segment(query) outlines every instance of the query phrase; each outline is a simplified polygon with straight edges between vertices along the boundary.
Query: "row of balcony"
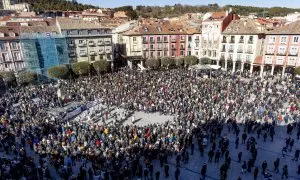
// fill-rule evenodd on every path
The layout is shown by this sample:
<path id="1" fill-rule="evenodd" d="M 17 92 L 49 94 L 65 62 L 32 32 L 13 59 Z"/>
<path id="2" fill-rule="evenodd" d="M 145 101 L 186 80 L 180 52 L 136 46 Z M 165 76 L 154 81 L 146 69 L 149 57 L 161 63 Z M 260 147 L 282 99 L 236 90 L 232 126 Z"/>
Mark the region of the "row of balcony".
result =
<path id="1" fill-rule="evenodd" d="M 253 54 L 253 51 L 251 50 L 246 50 L 245 53 L 242 49 L 238 49 L 237 52 L 238 53 L 244 53 Z M 235 51 L 233 49 L 229 49 L 227 52 L 233 53 Z M 226 52 L 226 49 L 222 49 L 221 52 Z"/>
<path id="2" fill-rule="evenodd" d="M 111 41 L 106 41 L 102 42 L 104 41 L 101 41 L 97 42 L 97 45 L 100 46 L 107 45 L 111 45 Z M 96 46 L 96 43 L 92 41 L 93 42 L 89 41 L 91 42 L 88 42 L 88 44 L 90 47 Z M 78 46 L 81 47 L 85 47 L 87 44 L 86 42 L 82 42 L 84 43 L 78 43 Z M 68 46 L 71 47 L 75 47 L 75 44 L 73 43 L 69 43 Z"/>
<path id="3" fill-rule="evenodd" d="M 169 41 L 169 39 L 165 40 L 167 39 L 162 40 L 160 39 L 155 41 L 154 39 L 152 40 L 143 40 L 143 44 L 148 44 L 150 41 L 151 44 L 158 43 L 164 43 L 162 42 L 168 43 Z M 176 42 L 176 39 L 171 39 L 171 42 Z M 185 39 L 180 39 L 180 42 L 185 42 Z M 198 39 L 197 39 L 198 41 L 200 40 Z"/>
<path id="4" fill-rule="evenodd" d="M 104 50 L 106 51 L 102 50 L 101 52 L 101 49 L 98 53 L 99 55 L 110 54 L 112 51 L 109 49 Z M 87 52 L 81 52 L 80 51 L 79 56 L 83 57 L 88 55 Z M 90 51 L 89 55 L 92 56 L 97 56 L 97 52 L 93 51 Z M 76 55 L 76 53 L 74 52 L 70 52 L 69 55 L 71 57 L 75 57 Z"/>
<path id="5" fill-rule="evenodd" d="M 235 40 L 231 40 L 227 42 L 228 41 L 223 39 L 222 42 L 223 43 L 235 43 Z M 248 40 L 247 43 L 249 44 L 253 44 L 253 40 Z M 242 40 L 239 40 L 238 43 L 243 43 L 246 41 Z"/>
<path id="6" fill-rule="evenodd" d="M 272 52 L 266 52 L 265 55 L 270 55 L 285 56 L 298 56 L 298 53 L 293 53 L 289 52 L 291 53 L 286 52 L 282 53 L 283 52 L 276 52 L 278 53 Z"/>
<path id="7" fill-rule="evenodd" d="M 235 62 L 236 61 L 243 61 L 242 58 L 236 58 Z M 231 57 L 227 58 L 227 61 L 233 61 L 233 58 L 229 58 Z M 221 57 L 220 60 L 221 61 L 225 61 L 225 57 Z M 245 62 L 249 62 L 253 60 L 250 59 L 246 59 Z"/>

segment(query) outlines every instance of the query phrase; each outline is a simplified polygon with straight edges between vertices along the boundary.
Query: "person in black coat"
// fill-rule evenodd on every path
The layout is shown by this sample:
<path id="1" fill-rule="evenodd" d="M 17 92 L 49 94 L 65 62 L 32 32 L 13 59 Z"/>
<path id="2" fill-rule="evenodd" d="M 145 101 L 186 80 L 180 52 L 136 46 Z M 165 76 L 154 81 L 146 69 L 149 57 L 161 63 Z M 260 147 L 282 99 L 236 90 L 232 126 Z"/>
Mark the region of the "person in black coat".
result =
<path id="1" fill-rule="evenodd" d="M 299 156 L 300 152 L 300 150 L 298 148 L 295 152 L 294 158 L 291 160 L 296 161 L 298 161 Z"/>
<path id="2" fill-rule="evenodd" d="M 165 164 L 165 169 L 164 167 L 165 173 L 165 177 L 168 178 L 169 176 L 169 165 L 167 164 Z"/>
<path id="3" fill-rule="evenodd" d="M 280 161 L 278 157 L 274 162 L 274 169 L 278 174 L 279 170 L 279 165 Z"/>
<path id="4" fill-rule="evenodd" d="M 205 162 L 202 166 L 201 173 L 203 180 L 204 180 L 206 176 L 207 166 Z"/>
<path id="5" fill-rule="evenodd" d="M 265 161 L 263 161 L 262 166 L 262 170 L 263 168 L 262 174 L 265 174 L 265 172 L 267 168 L 267 162 Z"/>
<path id="6" fill-rule="evenodd" d="M 160 176 L 160 171 L 157 171 L 155 175 L 156 179 L 157 180 L 159 180 Z"/>
<path id="7" fill-rule="evenodd" d="M 180 171 L 178 167 L 177 166 L 175 173 L 175 179 L 178 180 L 179 179 Z"/>

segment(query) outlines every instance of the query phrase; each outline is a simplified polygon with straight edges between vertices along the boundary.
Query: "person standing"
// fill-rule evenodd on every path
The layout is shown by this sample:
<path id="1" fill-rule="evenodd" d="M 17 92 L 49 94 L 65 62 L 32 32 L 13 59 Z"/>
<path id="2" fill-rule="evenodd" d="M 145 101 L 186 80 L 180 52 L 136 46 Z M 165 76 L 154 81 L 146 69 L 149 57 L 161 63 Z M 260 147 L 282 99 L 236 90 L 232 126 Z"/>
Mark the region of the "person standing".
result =
<path id="1" fill-rule="evenodd" d="M 180 171 L 178 167 L 177 166 L 175 173 L 175 179 L 178 180 L 179 179 Z"/>
<path id="2" fill-rule="evenodd" d="M 288 166 L 286 165 L 284 165 L 283 169 L 282 178 L 283 179 L 284 175 L 287 180 L 288 176 Z"/>
<path id="3" fill-rule="evenodd" d="M 157 180 L 161 179 L 160 178 L 160 171 L 157 171 L 155 175 L 156 179 Z"/>
<path id="4" fill-rule="evenodd" d="M 259 171 L 258 167 L 257 166 L 254 170 L 254 175 L 253 173 L 254 177 L 254 180 L 257 180 L 258 175 Z"/>
<path id="5" fill-rule="evenodd" d="M 215 163 L 219 162 L 220 155 L 220 151 L 218 149 L 215 154 Z"/>
<path id="6" fill-rule="evenodd" d="M 242 152 L 240 151 L 238 154 L 238 161 L 240 164 L 242 156 Z"/>
<path id="7" fill-rule="evenodd" d="M 246 172 L 247 167 L 246 162 L 247 161 L 243 161 L 242 168 L 242 173 Z"/>
<path id="8" fill-rule="evenodd" d="M 262 171 L 263 169 L 262 174 L 265 174 L 266 168 L 267 170 L 267 162 L 265 161 L 263 161 L 262 166 Z"/>
<path id="9" fill-rule="evenodd" d="M 202 166 L 201 173 L 203 180 L 204 180 L 206 176 L 207 166 L 205 162 Z"/>
<path id="10" fill-rule="evenodd" d="M 298 148 L 295 152 L 294 158 L 291 160 L 295 161 L 298 161 L 300 150 Z"/>
<path id="11" fill-rule="evenodd" d="M 238 149 L 239 141 L 239 137 L 237 137 L 235 141 L 235 146 L 236 144 L 235 148 Z"/>
<path id="12" fill-rule="evenodd" d="M 279 170 L 279 165 L 280 161 L 278 157 L 274 162 L 274 169 L 278 174 Z"/>
<path id="13" fill-rule="evenodd" d="M 168 178 L 169 176 L 169 165 L 167 164 L 165 164 L 165 169 L 164 167 L 165 173 L 165 177 Z"/>

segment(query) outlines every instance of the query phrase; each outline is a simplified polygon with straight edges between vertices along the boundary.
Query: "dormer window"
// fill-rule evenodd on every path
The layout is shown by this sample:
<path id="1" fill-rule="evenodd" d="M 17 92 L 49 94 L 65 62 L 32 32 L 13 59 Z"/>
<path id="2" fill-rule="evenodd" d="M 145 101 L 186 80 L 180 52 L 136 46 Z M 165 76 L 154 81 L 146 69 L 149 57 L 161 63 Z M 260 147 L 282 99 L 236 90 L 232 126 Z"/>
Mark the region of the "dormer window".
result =
<path id="1" fill-rule="evenodd" d="M 172 28 L 170 29 L 168 30 L 172 32 L 176 31 Z"/>
<path id="2" fill-rule="evenodd" d="M 15 33 L 11 32 L 9 32 L 9 36 L 11 37 L 15 37 Z"/>
<path id="3" fill-rule="evenodd" d="M 160 33 L 162 30 L 162 28 L 161 27 L 157 27 L 157 29 Z"/>
<path id="4" fill-rule="evenodd" d="M 144 29 L 145 32 L 148 32 L 148 28 L 146 26 Z"/>

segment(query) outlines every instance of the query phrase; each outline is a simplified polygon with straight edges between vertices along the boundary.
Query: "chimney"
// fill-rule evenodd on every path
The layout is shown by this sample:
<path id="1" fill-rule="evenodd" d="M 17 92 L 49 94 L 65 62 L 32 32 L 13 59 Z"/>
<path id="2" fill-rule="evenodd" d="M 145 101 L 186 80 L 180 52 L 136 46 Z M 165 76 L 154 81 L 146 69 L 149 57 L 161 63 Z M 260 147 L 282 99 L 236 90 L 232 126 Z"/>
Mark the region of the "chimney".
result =
<path id="1" fill-rule="evenodd" d="M 228 14 L 228 10 L 226 10 L 225 16 L 227 17 L 229 13 Z"/>
<path id="2" fill-rule="evenodd" d="M 229 11 L 230 14 L 232 12 L 232 8 L 230 6 Z"/>

